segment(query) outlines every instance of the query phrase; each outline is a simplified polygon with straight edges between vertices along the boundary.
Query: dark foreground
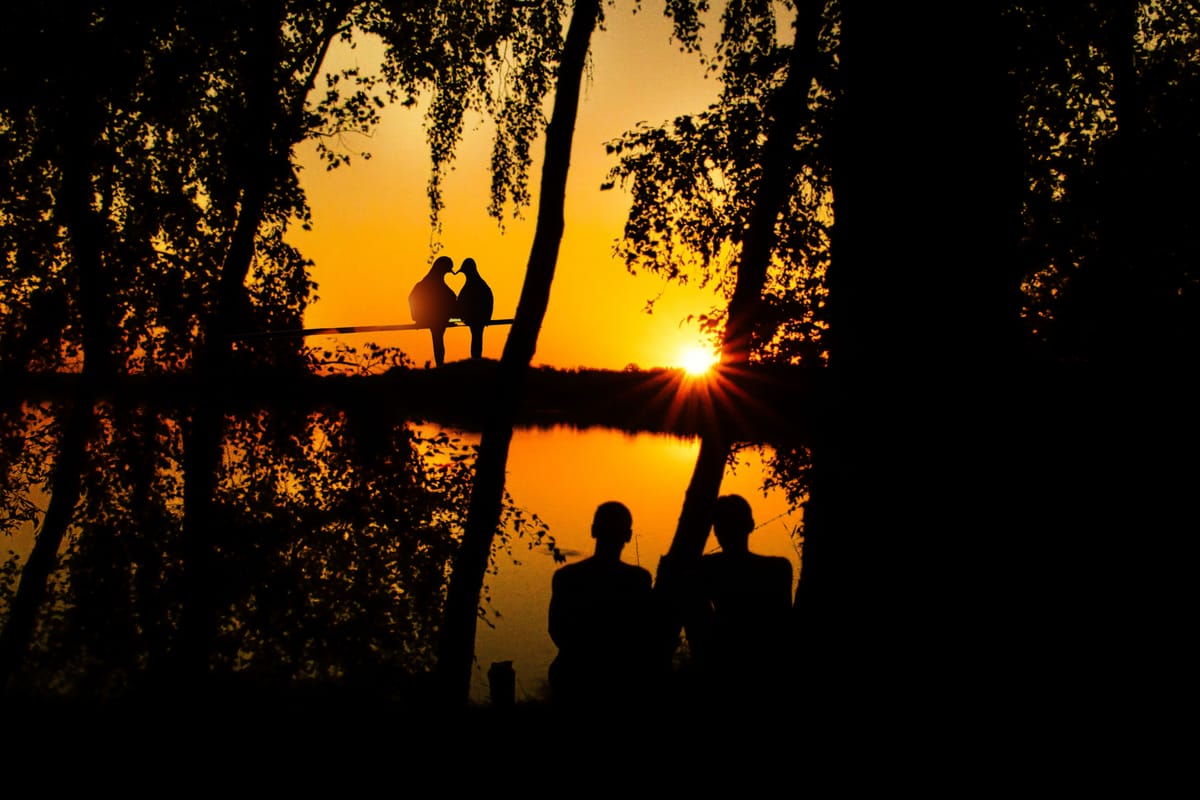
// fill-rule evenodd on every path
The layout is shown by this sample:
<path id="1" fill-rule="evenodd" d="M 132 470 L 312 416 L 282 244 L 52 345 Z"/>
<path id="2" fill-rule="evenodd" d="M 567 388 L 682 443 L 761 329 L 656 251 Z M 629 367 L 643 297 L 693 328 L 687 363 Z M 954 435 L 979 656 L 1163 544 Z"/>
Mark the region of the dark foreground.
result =
<path id="1" fill-rule="evenodd" d="M 732 698 L 720 703 L 693 696 L 629 707 L 609 705 L 571 713 L 543 702 L 521 702 L 507 708 L 483 705 L 447 710 L 348 695 L 262 696 L 233 690 L 204 697 L 158 697 L 107 704 L 9 701 L 4 708 L 1 753 L 10 775 L 30 775 L 47 786 L 78 783 L 82 789 L 150 793 L 336 792 L 340 798 L 384 794 L 546 790 L 588 796 L 610 791 L 636 797 L 647 791 L 677 794 L 832 792 L 838 795 L 902 789 L 970 796 L 996 789 L 1034 793 L 1099 786 L 1138 791 L 1169 785 L 1170 767 L 1184 746 L 1146 726 L 1152 715 L 1121 713 L 1117 705 L 1066 702 L 1062 696 L 1029 697 L 1003 708 L 986 688 L 973 695 L 951 688 L 938 697 L 923 689 L 857 702 L 844 690 L 832 694 L 813 689 L 800 703 Z"/>

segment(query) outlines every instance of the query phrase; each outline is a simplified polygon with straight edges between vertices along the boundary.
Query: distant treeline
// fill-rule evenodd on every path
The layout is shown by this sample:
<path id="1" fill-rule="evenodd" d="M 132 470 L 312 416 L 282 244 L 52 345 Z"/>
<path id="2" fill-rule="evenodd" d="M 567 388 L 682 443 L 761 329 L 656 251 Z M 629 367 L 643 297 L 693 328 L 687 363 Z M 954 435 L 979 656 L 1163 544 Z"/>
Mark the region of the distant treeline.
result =
<path id="1" fill-rule="evenodd" d="M 744 441 L 791 442 L 803 439 L 813 418 L 796 409 L 816 408 L 828 377 L 820 370 L 783 365 L 754 365 L 733 371 L 717 369 L 703 378 L 691 376 L 681 369 L 655 368 L 626 370 L 531 368 L 517 424 L 535 426 L 605 427 L 634 433 L 649 432 L 686 436 L 699 435 L 718 423 Z M 222 381 L 202 381 L 189 374 L 123 377 L 113 380 L 100 390 L 101 396 L 126 404 L 148 403 L 160 407 L 210 400 L 232 410 L 283 407 L 295 409 L 308 405 L 385 406 L 416 420 L 433 421 L 475 431 L 483 424 L 498 363 L 491 360 L 452 362 L 439 369 L 396 367 L 376 375 L 319 375 L 306 371 L 287 372 L 249 371 Z M 4 399 L 49 400 L 69 396 L 80 376 L 60 373 L 24 376 L 0 386 Z"/>

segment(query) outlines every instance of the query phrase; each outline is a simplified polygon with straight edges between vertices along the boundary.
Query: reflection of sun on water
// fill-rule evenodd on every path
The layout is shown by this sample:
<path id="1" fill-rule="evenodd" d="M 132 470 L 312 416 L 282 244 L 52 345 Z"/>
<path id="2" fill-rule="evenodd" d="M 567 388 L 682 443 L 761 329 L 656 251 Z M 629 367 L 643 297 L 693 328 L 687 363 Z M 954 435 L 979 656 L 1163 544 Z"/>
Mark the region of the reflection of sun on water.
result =
<path id="1" fill-rule="evenodd" d="M 718 360 L 712 350 L 698 346 L 694 346 L 687 349 L 681 354 L 679 362 L 681 367 L 690 375 L 697 376 L 707 374 Z"/>

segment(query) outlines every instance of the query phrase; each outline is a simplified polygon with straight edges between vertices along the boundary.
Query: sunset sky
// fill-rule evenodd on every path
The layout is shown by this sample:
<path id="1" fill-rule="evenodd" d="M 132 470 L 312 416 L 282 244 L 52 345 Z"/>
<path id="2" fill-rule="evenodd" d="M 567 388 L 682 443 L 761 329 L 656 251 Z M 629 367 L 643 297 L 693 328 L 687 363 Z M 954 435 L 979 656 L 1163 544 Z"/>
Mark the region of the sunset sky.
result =
<path id="1" fill-rule="evenodd" d="M 534 360 L 534 365 L 620 369 L 631 363 L 644 367 L 681 365 L 687 349 L 703 342 L 694 323 L 682 321 L 713 306 L 714 296 L 697 288 L 668 285 L 654 275 L 630 275 L 612 252 L 624 222 L 629 197 L 619 188 L 604 192 L 599 189 L 614 162 L 603 145 L 643 121 L 653 125 L 682 113 L 702 111 L 716 96 L 719 82 L 705 75 L 697 56 L 681 53 L 659 2 L 650 2 L 636 15 L 630 0 L 605 8 L 605 26 L 592 37 L 592 69 L 583 86 L 566 199 L 566 226 L 548 310 Z M 370 160 L 355 159 L 351 165 L 327 172 L 309 148 L 303 151 L 303 180 L 313 209 L 314 230 L 294 233 L 292 239 L 313 262 L 319 300 L 307 310 L 306 327 L 409 324 L 408 292 L 428 269 L 432 252 L 426 188 L 429 172 L 423 109 L 388 108 L 372 138 L 347 137 L 347 148 L 371 152 Z M 507 221 L 505 232 L 487 214 L 491 131 L 477 119 L 469 124 L 446 188 L 441 251 L 457 263 L 472 256 L 495 293 L 495 318 L 512 318 L 516 308 L 534 229 L 536 205 L 525 210 L 523 219 Z M 342 335 L 344 344 L 375 343 L 401 346 L 419 366 L 433 358 L 429 337 L 424 331 Z M 353 51 L 342 50 L 330 57 L 333 64 L 356 63 L 365 69 L 377 62 L 378 50 L 366 42 Z M 467 357 L 467 329 L 451 329 L 445 337 L 448 361 Z M 485 337 L 484 357 L 499 358 L 508 327 L 492 326 Z M 537 140 L 531 183 L 536 193 L 544 141 Z M 459 289 L 463 278 L 452 274 L 447 282 Z M 656 298 L 653 314 L 644 313 L 647 301 Z M 309 341 L 321 346 L 332 340 L 319 337 Z"/>

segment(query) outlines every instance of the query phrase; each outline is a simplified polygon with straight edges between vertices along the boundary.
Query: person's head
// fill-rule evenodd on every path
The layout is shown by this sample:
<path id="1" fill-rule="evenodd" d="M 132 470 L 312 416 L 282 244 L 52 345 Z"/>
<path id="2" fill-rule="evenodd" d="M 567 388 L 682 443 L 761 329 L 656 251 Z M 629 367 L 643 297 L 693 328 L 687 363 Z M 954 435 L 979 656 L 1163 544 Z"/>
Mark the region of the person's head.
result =
<path id="1" fill-rule="evenodd" d="M 741 495 L 723 495 L 716 499 L 713 510 L 713 532 L 723 550 L 746 549 L 749 535 L 756 526 L 749 503 Z"/>
<path id="2" fill-rule="evenodd" d="M 472 275 L 477 274 L 477 265 L 473 258 L 467 258 L 462 261 L 458 270 L 459 274 Z"/>
<path id="3" fill-rule="evenodd" d="M 632 514 L 625 505 L 616 501 L 609 501 L 598 506 L 593 517 L 591 533 L 597 544 L 597 550 L 619 550 L 632 539 Z"/>

